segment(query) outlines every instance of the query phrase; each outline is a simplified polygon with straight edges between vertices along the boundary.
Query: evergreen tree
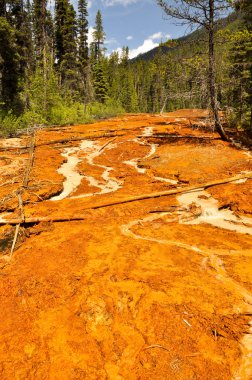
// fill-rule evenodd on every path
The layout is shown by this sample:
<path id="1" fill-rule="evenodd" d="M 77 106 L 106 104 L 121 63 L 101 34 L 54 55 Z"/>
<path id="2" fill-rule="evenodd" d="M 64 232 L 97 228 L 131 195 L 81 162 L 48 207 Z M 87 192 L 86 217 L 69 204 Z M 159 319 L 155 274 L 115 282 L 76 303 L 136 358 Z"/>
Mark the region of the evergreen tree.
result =
<path id="1" fill-rule="evenodd" d="M 98 102 L 105 103 L 105 102 L 108 98 L 108 89 L 107 70 L 106 59 L 104 58 L 100 58 L 98 62 L 94 65 L 93 70 L 94 73 L 93 78 L 94 76 L 93 82 L 95 93 L 95 98 Z"/>
<path id="2" fill-rule="evenodd" d="M 46 53 L 46 51 L 45 53 L 47 41 L 46 36 L 46 30 L 47 4 L 47 0 L 33 0 L 33 19 L 35 43 L 35 55 L 38 61 L 42 61 L 43 57 Z"/>
<path id="3" fill-rule="evenodd" d="M 24 0 L 13 0 L 5 3 L 6 9 L 6 17 L 2 19 L 2 32 L 1 55 L 2 77 L 1 81 L 2 95 L 3 102 L 18 113 L 22 112 L 22 103 L 20 100 L 20 92 L 23 88 L 30 68 L 32 64 L 33 51 L 32 50 L 32 37 L 28 14 L 25 5 Z M 9 92 L 8 90 L 7 83 L 9 83 Z"/>
<path id="4" fill-rule="evenodd" d="M 91 96 L 90 89 L 90 74 L 89 59 L 88 36 L 88 22 L 87 18 L 88 14 L 87 7 L 87 0 L 79 0 L 78 3 L 78 57 L 79 79 L 79 87 L 80 95 L 83 100 L 84 104 L 84 108 L 86 107 L 86 103 L 90 100 Z"/>
<path id="5" fill-rule="evenodd" d="M 105 39 L 105 31 L 104 33 L 102 18 L 100 10 L 99 9 L 96 15 L 95 24 L 93 35 L 93 39 L 94 59 L 97 60 L 99 59 L 102 54 L 103 50 L 102 47 L 104 43 Z"/>
<path id="6" fill-rule="evenodd" d="M 230 73 L 234 84 L 232 94 L 232 101 L 238 121 L 239 126 L 245 126 L 252 132 L 252 18 L 251 14 L 252 10 L 252 5 L 250 1 L 246 0 L 241 0 L 235 4 L 240 11 L 242 16 L 242 23 L 238 32 L 232 34 L 231 37 L 233 44 L 230 57 L 232 63 Z"/>
<path id="7" fill-rule="evenodd" d="M 19 78 L 18 51 L 16 43 L 16 32 L 14 28 L 10 25 L 6 18 L 0 16 L 0 107 L 7 110 L 13 108 L 16 99 L 17 99 L 19 87 L 18 82 Z"/>
<path id="8" fill-rule="evenodd" d="M 87 66 L 88 60 L 88 22 L 87 18 L 88 14 L 87 9 L 87 4 L 86 0 L 79 0 L 78 5 L 79 16 L 78 19 L 78 57 L 81 69 L 83 69 Z"/>
<path id="9" fill-rule="evenodd" d="M 67 88 L 71 90 L 75 90 L 77 86 L 77 30 L 76 13 L 73 6 L 69 2 L 69 0 L 56 0 L 56 6 L 55 10 L 56 14 L 55 16 L 56 28 L 56 52 L 57 66 L 59 70 L 61 77 L 62 84 L 65 84 Z"/>
<path id="10" fill-rule="evenodd" d="M 6 0 L 0 0 L 0 17 L 5 17 L 6 15 Z"/>

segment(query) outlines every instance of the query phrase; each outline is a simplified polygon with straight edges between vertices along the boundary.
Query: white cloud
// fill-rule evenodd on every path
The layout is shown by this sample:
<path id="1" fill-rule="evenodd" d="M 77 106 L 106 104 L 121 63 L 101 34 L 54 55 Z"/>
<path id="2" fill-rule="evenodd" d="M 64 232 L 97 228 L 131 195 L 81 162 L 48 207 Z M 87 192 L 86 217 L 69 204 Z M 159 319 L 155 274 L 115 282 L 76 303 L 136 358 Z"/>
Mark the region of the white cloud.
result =
<path id="1" fill-rule="evenodd" d="M 90 45 L 93 41 L 93 36 L 94 28 L 93 27 L 89 27 L 88 34 L 88 44 Z"/>
<path id="2" fill-rule="evenodd" d="M 117 44 L 118 43 L 116 39 L 114 38 L 110 38 L 112 39 L 107 39 L 105 40 L 105 44 Z"/>
<path id="3" fill-rule="evenodd" d="M 134 49 L 130 49 L 129 54 L 129 58 L 131 59 L 136 57 L 140 54 L 142 54 L 150 50 L 151 50 L 159 45 L 160 44 L 155 41 L 158 40 L 162 40 L 162 39 L 166 40 L 170 38 L 172 36 L 168 35 L 165 35 L 165 34 L 161 32 L 157 32 L 150 36 L 146 39 L 144 41 L 140 46 Z"/>
<path id="4" fill-rule="evenodd" d="M 153 40 L 160 39 L 163 37 L 163 33 L 162 32 L 158 32 L 156 33 L 155 33 L 149 37 L 149 38 Z"/>
<path id="5" fill-rule="evenodd" d="M 89 10 L 92 6 L 92 0 L 88 0 L 88 8 Z"/>
<path id="6" fill-rule="evenodd" d="M 108 7 L 112 6 L 121 5 L 125 6 L 136 3 L 140 0 L 102 0 L 103 4 Z"/>
<path id="7" fill-rule="evenodd" d="M 140 54 L 142 54 L 158 46 L 159 44 L 155 42 L 151 39 L 148 39 L 144 40 L 143 44 L 138 47 L 134 49 L 130 49 L 129 54 L 129 58 L 131 59 L 136 57 Z"/>
<path id="8" fill-rule="evenodd" d="M 128 36 L 127 35 L 126 40 L 131 41 L 129 40 L 133 40 L 133 36 L 129 35 L 131 36 Z"/>

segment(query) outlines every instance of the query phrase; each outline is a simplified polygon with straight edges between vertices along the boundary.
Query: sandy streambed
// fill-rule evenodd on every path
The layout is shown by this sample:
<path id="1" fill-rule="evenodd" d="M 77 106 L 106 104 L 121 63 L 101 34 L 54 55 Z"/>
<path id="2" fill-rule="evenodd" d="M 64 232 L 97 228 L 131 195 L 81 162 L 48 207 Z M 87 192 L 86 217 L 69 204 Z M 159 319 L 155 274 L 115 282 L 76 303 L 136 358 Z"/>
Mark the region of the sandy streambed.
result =
<path id="1" fill-rule="evenodd" d="M 96 192 L 83 194 L 70 197 L 75 199 L 88 197 L 92 195 L 106 194 L 118 190 L 121 186 L 121 182 L 110 176 L 110 172 L 114 169 L 112 167 L 101 165 L 94 162 L 94 161 L 101 153 L 101 145 L 90 140 L 86 140 L 81 143 L 79 147 L 75 147 L 67 148 L 62 152 L 62 156 L 68 160 L 58 169 L 59 173 L 64 175 L 65 179 L 63 183 L 63 190 L 60 195 L 52 197 L 50 201 L 58 201 L 70 196 L 78 187 L 81 183 L 82 179 L 86 179 L 92 187 L 95 187 L 100 190 Z M 100 180 L 88 175 L 81 175 L 78 170 L 78 164 L 85 159 L 86 159 L 89 165 L 101 168 L 103 172 Z"/>

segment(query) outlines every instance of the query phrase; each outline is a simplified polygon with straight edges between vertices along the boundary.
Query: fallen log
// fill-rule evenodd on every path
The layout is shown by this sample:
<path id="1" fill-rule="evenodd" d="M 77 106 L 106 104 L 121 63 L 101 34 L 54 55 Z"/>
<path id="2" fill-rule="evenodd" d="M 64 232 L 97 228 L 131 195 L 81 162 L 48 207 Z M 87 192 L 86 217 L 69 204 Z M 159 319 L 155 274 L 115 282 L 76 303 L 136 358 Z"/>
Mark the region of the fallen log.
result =
<path id="1" fill-rule="evenodd" d="M 26 149 L 30 148 L 30 146 L 12 146 L 8 147 L 0 147 L 0 152 L 10 151 L 11 150 Z"/>
<path id="2" fill-rule="evenodd" d="M 36 147 L 47 146 L 47 145 L 62 144 L 70 142 L 80 141 L 85 140 L 92 140 L 97 138 L 101 138 L 116 137 L 121 135 L 114 136 L 116 135 L 113 134 L 104 134 L 100 135 L 94 135 L 79 137 L 70 138 L 64 139 L 56 140 L 45 142 L 40 143 L 36 144 Z"/>
<path id="3" fill-rule="evenodd" d="M 168 138 L 178 139 L 190 139 L 207 140 L 217 140 L 221 139 L 219 137 L 203 136 L 183 135 L 185 136 L 177 135 L 161 134 L 157 134 L 157 133 L 150 136 L 146 136 L 151 138 L 170 139 Z M 140 135 L 136 137 L 139 138 L 145 138 L 147 137 Z"/>
<path id="4" fill-rule="evenodd" d="M 26 189 L 28 185 L 31 169 L 32 169 L 34 161 L 34 155 L 35 147 L 36 133 L 35 131 L 31 139 L 31 144 L 29 150 L 29 160 L 27 166 L 26 172 L 24 178 L 22 187 L 24 188 L 22 189 Z"/>
<path id="5" fill-rule="evenodd" d="M 106 207 L 122 204 L 138 201 L 156 198 L 183 193 L 204 189 L 206 189 L 210 187 L 227 183 L 234 182 L 240 179 L 248 179 L 252 178 L 252 172 L 245 175 L 241 175 L 217 181 L 212 181 L 204 184 L 178 188 L 170 190 L 160 192 L 131 197 L 127 199 L 110 202 L 85 208 L 84 210 L 93 209 L 105 208 Z"/>
<path id="6" fill-rule="evenodd" d="M 18 218 L 8 219 L 4 220 L 0 220 L 0 225 L 7 225 L 5 224 L 14 225 L 24 225 L 35 224 L 45 222 L 62 222 L 79 221 L 84 220 L 88 218 L 87 214 L 83 215 L 82 215 L 71 217 L 29 217 L 24 219 Z"/>
<path id="7" fill-rule="evenodd" d="M 100 138 L 119 137 L 125 135 L 123 134 L 117 134 L 115 137 L 115 134 L 108 133 L 106 134 L 107 133 L 100 135 L 93 135 L 80 137 L 76 137 L 64 139 L 56 140 L 45 142 L 43 142 L 35 144 L 35 148 L 38 147 L 45 146 L 49 145 L 62 144 L 70 142 L 80 141 L 85 140 L 92 140 Z M 31 144 L 27 146 L 5 147 L 0 147 L 0 151 L 16 150 L 21 149 L 29 149 L 31 148 Z"/>
<path id="8" fill-rule="evenodd" d="M 252 172 L 245 175 L 241 175 L 224 179 L 223 180 L 215 181 L 208 182 L 204 184 L 185 187 L 164 191 L 156 193 L 147 194 L 138 196 L 130 197 L 124 200 L 120 200 L 98 204 L 99 205 L 89 206 L 82 210 L 92 210 L 124 204 L 139 201 L 150 199 L 158 198 L 177 194 L 206 189 L 210 187 L 228 183 L 236 181 L 240 179 L 248 179 L 252 178 Z M 0 220 L 0 225 L 4 225 L 9 224 L 13 225 L 20 224 L 32 224 L 42 222 L 60 222 L 75 221 L 87 219 L 87 215 L 78 215 L 80 216 L 68 217 L 31 217 L 25 218 L 24 220 L 20 218 Z"/>

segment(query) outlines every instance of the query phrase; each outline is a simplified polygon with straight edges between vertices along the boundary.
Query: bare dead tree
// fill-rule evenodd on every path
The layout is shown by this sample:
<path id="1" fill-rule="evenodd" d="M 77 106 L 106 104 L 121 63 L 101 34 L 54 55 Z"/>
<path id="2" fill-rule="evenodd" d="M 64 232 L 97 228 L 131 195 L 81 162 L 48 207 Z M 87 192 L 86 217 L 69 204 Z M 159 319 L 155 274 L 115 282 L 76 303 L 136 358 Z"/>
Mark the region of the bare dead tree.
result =
<path id="1" fill-rule="evenodd" d="M 215 128 L 223 140 L 228 141 L 230 140 L 226 134 L 220 121 L 216 96 L 216 86 L 215 49 L 214 27 L 217 21 L 224 16 L 230 6 L 230 1 L 226 0 L 156 0 L 158 5 L 160 5 L 167 15 L 178 20 L 179 25 L 185 25 L 203 27 L 208 31 L 208 71 L 209 93 L 211 108 L 213 115 Z"/>

